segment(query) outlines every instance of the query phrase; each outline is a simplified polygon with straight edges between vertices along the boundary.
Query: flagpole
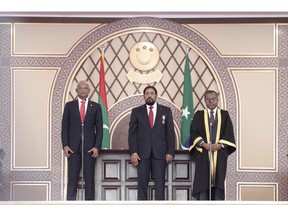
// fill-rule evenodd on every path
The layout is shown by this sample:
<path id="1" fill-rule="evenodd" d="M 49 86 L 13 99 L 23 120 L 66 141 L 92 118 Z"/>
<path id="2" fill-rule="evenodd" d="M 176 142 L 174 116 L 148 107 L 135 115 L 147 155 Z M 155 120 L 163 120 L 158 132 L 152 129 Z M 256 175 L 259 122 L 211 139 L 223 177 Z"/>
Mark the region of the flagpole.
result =
<path id="1" fill-rule="evenodd" d="M 81 199 L 82 201 L 85 200 L 84 197 L 84 122 L 82 123 L 81 134 L 81 155 L 82 153 L 81 158 L 81 177 L 82 175 L 81 182 Z"/>
<path id="2" fill-rule="evenodd" d="M 98 103 L 100 104 L 102 113 L 103 121 L 103 134 L 102 145 L 102 149 L 110 149 L 110 143 L 109 130 L 108 111 L 108 107 L 105 83 L 105 78 L 104 63 L 105 61 L 104 56 L 104 52 L 105 46 L 103 45 L 101 45 L 101 52 L 100 69 L 99 88 L 99 92 Z"/>
<path id="3" fill-rule="evenodd" d="M 209 169 L 209 199 L 211 202 L 212 186 L 212 123 L 210 120 L 209 126 L 210 124 L 210 138 L 209 153 L 210 155 L 209 166 L 210 164 Z M 211 115 L 210 118 L 211 119 Z"/>

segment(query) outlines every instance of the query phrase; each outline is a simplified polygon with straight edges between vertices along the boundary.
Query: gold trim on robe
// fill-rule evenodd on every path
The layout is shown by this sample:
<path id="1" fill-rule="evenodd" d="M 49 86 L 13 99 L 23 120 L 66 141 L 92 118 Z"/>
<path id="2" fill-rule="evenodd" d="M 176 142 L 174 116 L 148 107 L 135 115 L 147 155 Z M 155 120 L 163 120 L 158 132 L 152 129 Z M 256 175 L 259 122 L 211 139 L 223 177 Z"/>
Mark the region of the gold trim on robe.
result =
<path id="1" fill-rule="evenodd" d="M 210 159 L 211 155 L 209 152 L 209 156 L 210 164 L 212 168 L 211 172 L 212 176 L 212 185 L 215 185 L 216 177 L 216 173 L 217 161 L 218 151 L 216 151 L 211 154 L 213 154 L 212 156 L 213 160 Z M 208 111 L 206 108 L 204 111 L 204 120 L 206 135 L 206 139 L 209 144 L 212 144 L 210 132 L 209 118 Z M 218 107 L 217 109 L 217 116 L 216 114 L 217 122 L 217 126 L 215 143 L 219 143 L 220 135 L 220 131 L 222 122 L 221 111 Z"/>

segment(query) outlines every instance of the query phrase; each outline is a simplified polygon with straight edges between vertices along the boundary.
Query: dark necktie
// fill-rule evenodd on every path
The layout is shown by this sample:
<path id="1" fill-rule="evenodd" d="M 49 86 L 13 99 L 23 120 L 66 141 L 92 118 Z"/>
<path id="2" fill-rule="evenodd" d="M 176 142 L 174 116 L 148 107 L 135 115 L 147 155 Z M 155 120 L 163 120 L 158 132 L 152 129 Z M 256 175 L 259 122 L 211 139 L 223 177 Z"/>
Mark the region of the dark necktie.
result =
<path id="1" fill-rule="evenodd" d="M 214 113 L 211 109 L 210 114 L 210 122 L 213 126 L 214 120 L 214 114 L 212 113 Z"/>
<path id="2" fill-rule="evenodd" d="M 84 123 L 85 115 L 85 100 L 83 100 L 81 101 L 80 114 L 82 125 Z"/>
<path id="3" fill-rule="evenodd" d="M 149 119 L 151 128 L 153 128 L 153 109 L 152 111 L 153 107 L 154 106 L 150 106 L 149 109 L 150 109 L 149 112 Z"/>

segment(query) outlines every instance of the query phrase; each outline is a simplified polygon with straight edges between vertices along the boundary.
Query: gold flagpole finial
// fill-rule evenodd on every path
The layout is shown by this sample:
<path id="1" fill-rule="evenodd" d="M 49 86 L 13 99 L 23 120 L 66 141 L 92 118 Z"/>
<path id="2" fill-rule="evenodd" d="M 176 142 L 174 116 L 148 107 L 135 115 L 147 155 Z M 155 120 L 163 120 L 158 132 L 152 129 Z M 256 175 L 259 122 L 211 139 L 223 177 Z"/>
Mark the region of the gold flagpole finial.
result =
<path id="1" fill-rule="evenodd" d="M 101 52 L 104 53 L 105 45 L 101 45 L 101 46 L 100 49 L 101 47 Z"/>
<path id="2" fill-rule="evenodd" d="M 187 44 L 185 48 L 186 48 L 186 54 L 188 54 L 189 50 L 189 46 Z"/>

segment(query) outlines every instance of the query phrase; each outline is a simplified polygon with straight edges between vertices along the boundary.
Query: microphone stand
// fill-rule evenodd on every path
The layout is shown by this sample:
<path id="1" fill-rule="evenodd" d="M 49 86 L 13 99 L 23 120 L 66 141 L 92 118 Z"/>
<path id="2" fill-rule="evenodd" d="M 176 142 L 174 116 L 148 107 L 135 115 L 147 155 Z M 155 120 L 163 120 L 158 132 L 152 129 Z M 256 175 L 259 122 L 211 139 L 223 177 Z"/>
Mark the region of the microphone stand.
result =
<path id="1" fill-rule="evenodd" d="M 212 164 L 213 166 L 212 161 L 213 163 L 212 156 L 212 124 L 210 121 L 210 139 L 209 152 L 210 156 L 209 165 L 209 199 L 211 202 L 212 188 Z"/>
<path id="2" fill-rule="evenodd" d="M 84 123 L 82 123 L 81 138 L 81 146 L 82 144 L 81 149 L 82 147 L 81 151 L 82 149 L 81 154 L 82 154 L 81 157 L 81 177 L 82 175 L 81 182 L 81 200 L 84 200 Z"/>

